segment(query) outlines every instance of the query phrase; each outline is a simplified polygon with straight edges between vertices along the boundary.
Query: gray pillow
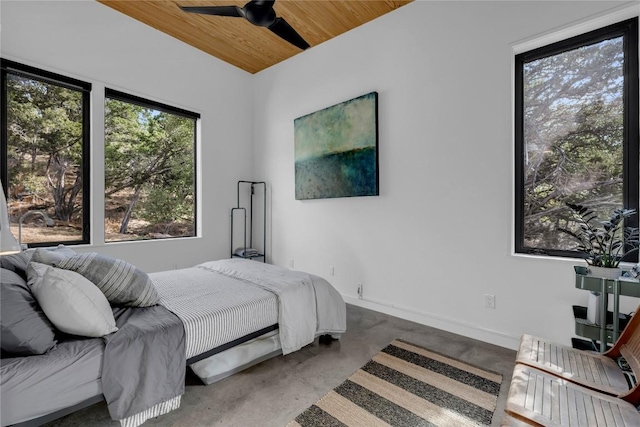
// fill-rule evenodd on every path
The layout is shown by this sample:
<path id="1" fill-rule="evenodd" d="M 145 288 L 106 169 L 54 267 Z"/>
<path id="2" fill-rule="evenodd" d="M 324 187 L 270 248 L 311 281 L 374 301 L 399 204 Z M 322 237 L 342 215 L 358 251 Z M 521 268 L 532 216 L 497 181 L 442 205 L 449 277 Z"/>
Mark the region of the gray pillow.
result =
<path id="1" fill-rule="evenodd" d="M 74 251 L 61 245 L 60 245 L 55 249 L 38 248 L 34 251 L 29 261 L 32 262 L 36 262 L 45 264 L 50 265 L 57 263 L 77 255 L 78 254 Z"/>
<path id="2" fill-rule="evenodd" d="M 28 283 L 34 296 L 49 319 L 59 330 L 68 334 L 90 337 L 100 337 L 114 332 L 118 330 L 109 302 L 101 291 L 90 281 L 78 273 L 68 270 L 60 269 L 36 262 L 31 262 L 27 271 L 28 275 Z"/>
<path id="3" fill-rule="evenodd" d="M 90 252 L 59 260 L 47 261 L 38 261 L 55 267 L 77 272 L 92 282 L 101 290 L 112 305 L 122 305 L 136 307 L 144 307 L 156 305 L 159 298 L 153 284 L 146 273 L 138 269 L 133 265 L 125 261 L 96 253 Z M 33 261 L 37 261 L 34 253 Z"/>
<path id="4" fill-rule="evenodd" d="M 26 280 L 26 272 L 27 266 L 32 254 L 25 251 L 10 255 L 6 255 L 0 256 L 0 268 L 11 271 L 19 275 Z"/>
<path id="5" fill-rule="evenodd" d="M 56 344 L 55 335 L 55 328 L 46 316 L 31 293 L 24 279 L 14 272 L 7 269 L 0 268 L 0 345 L 3 351 L 22 356 L 44 354 Z"/>
<path id="6" fill-rule="evenodd" d="M 10 270 L 18 274 L 26 281 L 27 279 L 27 270 L 28 264 L 31 260 L 32 256 L 37 252 L 45 257 L 49 254 L 54 253 L 66 257 L 71 257 L 77 254 L 76 252 L 71 249 L 61 244 L 54 248 L 46 248 L 30 249 L 16 254 L 0 257 L 0 267 L 6 269 Z"/>

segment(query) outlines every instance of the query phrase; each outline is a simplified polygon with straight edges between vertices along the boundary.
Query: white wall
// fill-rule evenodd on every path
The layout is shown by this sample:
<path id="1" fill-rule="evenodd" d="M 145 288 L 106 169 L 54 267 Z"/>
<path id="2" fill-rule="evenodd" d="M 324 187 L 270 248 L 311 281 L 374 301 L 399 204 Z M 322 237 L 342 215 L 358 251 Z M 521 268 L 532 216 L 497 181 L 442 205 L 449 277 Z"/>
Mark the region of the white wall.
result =
<path id="1" fill-rule="evenodd" d="M 251 75 L 208 55 L 95 1 L 3 1 L 1 5 L 0 55 L 5 58 L 84 80 L 92 83 L 92 194 L 92 224 L 94 245 L 78 250 L 95 250 L 125 259 L 149 272 L 193 265 L 202 261 L 229 257 L 229 209 L 235 205 L 237 179 L 253 179 L 252 130 L 252 96 Z M 201 113 L 201 133 L 199 158 L 201 238 L 104 244 L 103 179 L 103 111 L 105 86 L 196 112 Z"/>
<path id="2" fill-rule="evenodd" d="M 445 2 L 417 1 L 255 75 L 255 132 L 255 150 L 259 177 L 271 186 L 271 232 L 272 262 L 287 267 L 292 259 L 296 268 L 326 277 L 346 296 L 346 301 L 508 347 L 515 347 L 522 332 L 568 343 L 574 328 L 571 304 L 586 305 L 587 293 L 574 288 L 573 261 L 512 255 L 513 188 L 512 65 L 514 45 L 621 5 L 614 2 Z M 296 201 L 294 193 L 294 160 L 293 119 L 374 90 L 379 93 L 379 123 L 380 197 L 371 197 Z M 483 308 L 484 294 L 496 294 L 496 310 Z M 365 302 L 356 298 L 357 283 L 364 283 Z M 329 276 L 330 266 L 335 266 L 335 276 Z"/>

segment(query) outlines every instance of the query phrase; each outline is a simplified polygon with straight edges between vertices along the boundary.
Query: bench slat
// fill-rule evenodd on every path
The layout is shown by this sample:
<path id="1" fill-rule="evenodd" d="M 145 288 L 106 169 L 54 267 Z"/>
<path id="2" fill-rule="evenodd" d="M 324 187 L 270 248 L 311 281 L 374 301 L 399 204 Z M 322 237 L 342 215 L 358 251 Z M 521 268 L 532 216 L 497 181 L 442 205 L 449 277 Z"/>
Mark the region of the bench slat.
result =
<path id="1" fill-rule="evenodd" d="M 531 425 L 581 427 L 617 427 L 640 426 L 640 414 L 634 406 L 624 400 L 591 390 L 568 381 L 564 379 L 523 364 L 517 364 L 514 370 L 508 398 L 505 408 L 506 415 L 503 420 L 503 426 L 521 426 L 528 421 Z M 551 402 L 551 407 L 547 408 L 544 402 Z"/>
<path id="2" fill-rule="evenodd" d="M 572 382 L 615 396 L 629 392 L 628 384 L 623 373 L 615 361 L 608 357 L 601 354 L 589 352 L 549 342 L 543 339 L 529 335 L 523 335 L 515 363 L 525 364 L 564 378 Z M 567 359 L 570 363 L 564 363 Z"/>

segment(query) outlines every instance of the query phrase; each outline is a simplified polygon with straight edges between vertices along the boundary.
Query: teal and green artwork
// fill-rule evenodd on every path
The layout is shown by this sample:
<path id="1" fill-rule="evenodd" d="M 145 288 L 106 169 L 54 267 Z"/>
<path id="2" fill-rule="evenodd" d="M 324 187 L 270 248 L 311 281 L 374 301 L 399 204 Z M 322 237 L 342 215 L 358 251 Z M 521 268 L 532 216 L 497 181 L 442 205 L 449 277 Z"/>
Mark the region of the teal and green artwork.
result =
<path id="1" fill-rule="evenodd" d="M 379 194 L 378 185 L 378 128 L 377 117 L 378 95 L 376 91 L 361 96 L 298 118 L 294 122 L 295 168 L 295 194 L 297 200 L 363 196 L 375 196 Z"/>

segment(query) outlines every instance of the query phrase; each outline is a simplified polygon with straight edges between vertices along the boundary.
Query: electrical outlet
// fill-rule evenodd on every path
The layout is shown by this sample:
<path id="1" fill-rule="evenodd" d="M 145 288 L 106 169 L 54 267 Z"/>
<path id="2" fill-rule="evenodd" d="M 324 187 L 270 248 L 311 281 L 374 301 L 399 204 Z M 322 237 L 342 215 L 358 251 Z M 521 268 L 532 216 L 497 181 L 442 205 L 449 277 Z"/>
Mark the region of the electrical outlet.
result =
<path id="1" fill-rule="evenodd" d="M 495 309 L 495 295 L 491 294 L 485 294 L 484 299 L 484 304 L 485 308 L 494 309 Z"/>
<path id="2" fill-rule="evenodd" d="M 330 276 L 334 276 L 335 272 L 334 266 L 330 266 L 329 271 Z"/>
<path id="3" fill-rule="evenodd" d="M 357 291 L 358 297 L 359 299 L 363 299 L 363 286 L 362 284 L 358 284 Z"/>

